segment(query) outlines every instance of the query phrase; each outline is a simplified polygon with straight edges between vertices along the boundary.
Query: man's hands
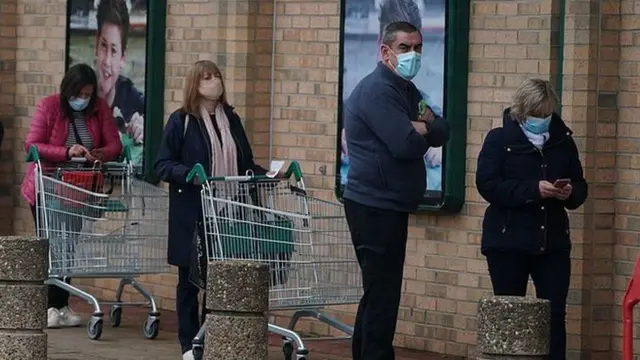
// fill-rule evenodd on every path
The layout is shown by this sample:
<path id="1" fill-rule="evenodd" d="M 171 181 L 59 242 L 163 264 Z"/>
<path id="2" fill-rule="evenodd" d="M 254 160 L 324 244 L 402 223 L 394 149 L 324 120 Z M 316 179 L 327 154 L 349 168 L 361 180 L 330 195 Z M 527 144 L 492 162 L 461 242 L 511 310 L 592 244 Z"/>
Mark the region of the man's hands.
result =
<path id="1" fill-rule="evenodd" d="M 424 113 L 418 117 L 418 121 L 425 122 L 431 121 L 435 120 L 435 116 L 431 108 L 427 107 L 426 106 Z"/>
<path id="2" fill-rule="evenodd" d="M 435 115 L 429 107 L 426 107 L 422 115 L 420 115 L 416 121 L 412 121 L 412 124 L 417 132 L 424 136 L 428 135 L 428 127 L 427 123 L 435 120 Z"/>
<path id="3" fill-rule="evenodd" d="M 428 131 L 428 129 L 426 123 L 427 122 L 419 121 L 412 121 L 412 124 L 415 130 L 419 133 L 424 136 L 427 135 Z"/>
<path id="4" fill-rule="evenodd" d="M 539 191 L 542 198 L 555 198 L 561 200 L 565 200 L 569 198 L 572 192 L 572 184 L 567 184 L 564 188 L 559 188 L 555 187 L 552 183 L 543 180 L 539 182 Z"/>

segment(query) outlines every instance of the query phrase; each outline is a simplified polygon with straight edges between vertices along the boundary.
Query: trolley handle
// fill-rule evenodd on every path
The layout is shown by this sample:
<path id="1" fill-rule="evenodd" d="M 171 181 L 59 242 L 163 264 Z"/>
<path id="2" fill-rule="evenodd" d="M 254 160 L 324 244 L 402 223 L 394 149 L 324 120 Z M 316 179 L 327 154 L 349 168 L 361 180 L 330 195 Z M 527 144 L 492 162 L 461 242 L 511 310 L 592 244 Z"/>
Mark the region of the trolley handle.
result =
<path id="1" fill-rule="evenodd" d="M 124 156 L 124 162 L 120 162 L 114 161 L 101 163 L 101 165 L 107 168 L 112 167 L 122 167 L 130 163 L 132 158 L 131 154 L 131 150 L 129 146 L 125 146 L 123 150 Z M 40 162 L 40 156 L 36 146 L 35 145 L 31 145 L 25 159 L 26 162 Z M 70 162 L 75 163 L 90 163 L 87 159 L 83 157 L 74 157 L 70 159 Z"/>
<path id="2" fill-rule="evenodd" d="M 191 183 L 196 178 L 200 179 L 201 182 L 210 181 L 237 181 L 260 180 L 267 180 L 272 181 L 273 179 L 265 175 L 230 176 L 222 177 L 208 177 L 204 168 L 199 162 L 188 172 L 186 179 L 186 183 Z M 298 161 L 292 161 L 289 166 L 285 174 L 285 178 L 290 178 L 293 176 L 298 183 L 302 180 L 302 171 Z"/>

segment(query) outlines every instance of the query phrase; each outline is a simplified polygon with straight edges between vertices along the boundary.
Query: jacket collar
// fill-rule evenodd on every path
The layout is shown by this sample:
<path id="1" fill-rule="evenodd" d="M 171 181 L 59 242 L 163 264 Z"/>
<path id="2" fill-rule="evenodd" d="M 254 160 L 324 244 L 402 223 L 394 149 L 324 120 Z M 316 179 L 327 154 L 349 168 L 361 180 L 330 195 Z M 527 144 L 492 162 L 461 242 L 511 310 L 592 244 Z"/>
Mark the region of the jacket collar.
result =
<path id="1" fill-rule="evenodd" d="M 507 143 L 522 143 L 531 144 L 524 133 L 519 124 L 510 114 L 510 108 L 506 108 L 503 113 L 503 128 L 505 132 Z M 570 129 L 558 114 L 553 112 L 551 122 L 549 128 L 550 139 L 545 143 L 545 147 L 552 146 L 565 140 L 573 134 L 572 130 Z"/>
<path id="2" fill-rule="evenodd" d="M 404 79 L 399 76 L 390 69 L 381 61 L 379 61 L 376 68 L 374 71 L 375 74 L 381 77 L 396 86 L 400 88 L 405 89 L 410 86 L 411 82 Z"/>

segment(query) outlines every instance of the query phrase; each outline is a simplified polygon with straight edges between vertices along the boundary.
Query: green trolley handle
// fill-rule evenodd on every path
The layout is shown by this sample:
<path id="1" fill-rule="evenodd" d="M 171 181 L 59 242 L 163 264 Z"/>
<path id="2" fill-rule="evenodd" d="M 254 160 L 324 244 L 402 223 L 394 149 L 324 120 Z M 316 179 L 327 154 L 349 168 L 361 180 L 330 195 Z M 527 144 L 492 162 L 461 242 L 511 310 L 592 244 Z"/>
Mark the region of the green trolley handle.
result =
<path id="1" fill-rule="evenodd" d="M 202 181 L 230 181 L 238 179 L 239 180 L 268 180 L 272 179 L 265 175 L 253 176 L 238 176 L 216 177 L 211 177 L 207 176 L 205 169 L 199 162 L 191 169 L 187 175 L 186 180 L 187 183 L 191 183 L 196 177 Z M 290 163 L 290 164 L 285 174 L 286 179 L 293 177 L 298 182 L 302 180 L 302 171 L 298 162 L 294 161 Z"/>
<path id="2" fill-rule="evenodd" d="M 31 145 L 29 149 L 25 158 L 26 163 L 27 162 L 36 162 L 40 161 L 40 158 L 39 153 L 36 146 L 35 145 Z M 123 149 L 123 153 L 125 161 L 126 165 L 127 164 L 131 163 L 132 156 L 130 147 L 126 146 Z M 116 162 L 108 162 L 105 164 L 113 164 Z"/>

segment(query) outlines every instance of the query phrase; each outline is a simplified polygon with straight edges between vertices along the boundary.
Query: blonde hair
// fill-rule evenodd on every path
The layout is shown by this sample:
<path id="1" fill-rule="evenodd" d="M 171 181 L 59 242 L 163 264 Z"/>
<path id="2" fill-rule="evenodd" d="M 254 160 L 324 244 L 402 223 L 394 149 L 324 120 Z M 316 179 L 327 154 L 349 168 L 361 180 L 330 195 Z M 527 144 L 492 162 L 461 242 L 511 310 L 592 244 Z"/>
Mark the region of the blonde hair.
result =
<path id="1" fill-rule="evenodd" d="M 183 94 L 184 95 L 182 107 L 185 112 L 198 115 L 200 112 L 199 108 L 201 99 L 199 92 L 200 81 L 208 75 L 220 78 L 223 90 L 218 102 L 228 106 L 224 81 L 220 69 L 214 62 L 207 60 L 201 60 L 194 63 L 189 70 L 185 82 Z"/>
<path id="2" fill-rule="evenodd" d="M 556 106 L 558 100 L 557 95 L 549 81 L 535 78 L 524 80 L 515 93 L 510 113 L 517 121 L 521 122 L 530 116 L 543 118 L 552 114 Z"/>

